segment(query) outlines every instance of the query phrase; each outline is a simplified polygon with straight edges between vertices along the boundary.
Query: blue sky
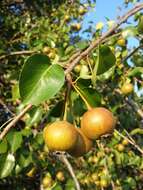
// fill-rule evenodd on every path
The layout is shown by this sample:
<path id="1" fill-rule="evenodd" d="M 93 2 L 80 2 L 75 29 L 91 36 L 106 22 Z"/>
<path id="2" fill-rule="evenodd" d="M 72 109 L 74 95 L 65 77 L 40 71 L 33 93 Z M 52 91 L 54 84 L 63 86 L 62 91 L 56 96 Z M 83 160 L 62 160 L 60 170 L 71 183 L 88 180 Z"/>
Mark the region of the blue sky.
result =
<path id="1" fill-rule="evenodd" d="M 88 27 L 88 23 L 91 19 L 94 23 L 94 25 L 99 22 L 104 22 L 106 25 L 106 18 L 110 19 L 111 20 L 116 20 L 117 16 L 121 16 L 125 13 L 131 8 L 135 5 L 131 4 L 130 3 L 128 7 L 125 7 L 124 2 L 124 0 L 97 0 L 95 8 L 87 14 L 85 16 L 83 23 L 83 29 Z M 138 45 L 138 41 L 134 38 L 131 38 L 129 41 L 129 47 L 137 46 Z M 84 36 L 86 36 L 85 33 Z"/>

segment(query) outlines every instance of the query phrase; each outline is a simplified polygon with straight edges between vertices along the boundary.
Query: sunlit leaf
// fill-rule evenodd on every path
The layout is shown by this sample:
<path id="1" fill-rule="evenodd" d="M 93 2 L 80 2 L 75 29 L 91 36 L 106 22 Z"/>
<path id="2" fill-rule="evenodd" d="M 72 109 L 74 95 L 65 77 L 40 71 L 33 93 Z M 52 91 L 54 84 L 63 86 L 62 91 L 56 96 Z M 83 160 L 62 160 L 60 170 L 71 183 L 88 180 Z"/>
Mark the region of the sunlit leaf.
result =
<path id="1" fill-rule="evenodd" d="M 38 54 L 31 56 L 25 63 L 21 73 L 20 80 L 19 89 L 20 87 L 20 93 L 21 97 L 25 104 L 32 103 L 30 104 L 36 105 L 40 104 L 40 103 L 51 98 L 60 90 L 64 83 L 64 72 L 60 65 L 55 64 L 53 65 L 50 64 L 50 61 L 48 57 L 44 55 Z"/>

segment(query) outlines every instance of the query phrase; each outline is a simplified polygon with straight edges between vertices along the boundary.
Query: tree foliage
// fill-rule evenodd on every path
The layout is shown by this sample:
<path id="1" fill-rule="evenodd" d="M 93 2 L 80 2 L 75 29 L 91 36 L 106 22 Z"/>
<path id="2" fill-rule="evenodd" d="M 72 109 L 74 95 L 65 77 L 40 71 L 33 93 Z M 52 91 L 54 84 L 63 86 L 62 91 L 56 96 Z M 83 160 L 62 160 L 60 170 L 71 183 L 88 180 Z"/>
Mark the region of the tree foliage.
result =
<path id="1" fill-rule="evenodd" d="M 82 189 L 106 189 L 127 190 L 134 189 L 143 190 L 142 180 L 143 176 L 143 145 L 142 141 L 143 129 L 143 113 L 142 109 L 143 97 L 143 53 L 142 49 L 143 45 L 143 15 L 141 10 L 134 14 L 131 21 L 126 20 L 123 26 L 117 27 L 111 35 L 106 38 L 86 56 L 80 58 L 81 53 L 96 39 L 100 39 L 106 29 L 109 30 L 115 23 L 107 18 L 106 28 L 102 23 L 95 23 L 92 19 L 88 24 L 88 28 L 84 28 L 84 20 L 87 14 L 96 8 L 96 2 L 88 0 L 83 2 L 78 0 L 63 1 L 39 0 L 34 1 L 22 0 L 18 0 L 12 1 L 9 0 L 0 2 L 0 102 L 0 136 L 14 117 L 21 113 L 25 106 L 31 104 L 30 108 L 15 124 L 5 135 L 0 142 L 0 189 L 26 190 L 30 189 L 75 190 L 75 185 L 65 166 L 57 159 L 57 155 L 49 151 L 43 140 L 43 129 L 48 123 L 65 119 L 69 122 L 79 127 L 82 116 L 87 110 L 88 106 L 108 108 L 114 115 L 117 121 L 116 128 L 112 135 L 106 135 L 94 141 L 94 145 L 91 151 L 80 158 L 68 157 L 73 166 L 76 176 L 80 183 Z M 80 60 L 73 67 L 71 72 L 67 74 L 66 71 L 76 58 Z M 126 0 L 123 5 L 124 7 L 133 6 L 136 1 Z M 138 42 L 138 47 L 131 47 L 129 42 L 134 39 Z M 131 84 L 133 88 L 127 92 L 122 87 L 126 84 Z"/>

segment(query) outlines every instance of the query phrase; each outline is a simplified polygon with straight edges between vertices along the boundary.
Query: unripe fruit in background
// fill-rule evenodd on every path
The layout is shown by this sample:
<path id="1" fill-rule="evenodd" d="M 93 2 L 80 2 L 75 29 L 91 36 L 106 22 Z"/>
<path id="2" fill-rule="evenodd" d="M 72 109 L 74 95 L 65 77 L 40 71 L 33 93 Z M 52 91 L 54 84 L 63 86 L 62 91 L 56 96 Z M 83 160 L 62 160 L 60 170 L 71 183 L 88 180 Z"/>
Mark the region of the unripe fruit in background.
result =
<path id="1" fill-rule="evenodd" d="M 124 83 L 122 87 L 121 88 L 121 92 L 126 95 L 127 94 L 129 94 L 133 92 L 133 85 L 130 83 Z"/>
<path id="2" fill-rule="evenodd" d="M 46 175 L 42 180 L 42 184 L 44 188 L 51 187 L 53 182 L 53 181 L 50 175 Z"/>
<path id="3" fill-rule="evenodd" d="M 122 144 L 126 146 L 127 145 L 129 144 L 128 140 L 124 139 L 122 142 Z"/>
<path id="4" fill-rule="evenodd" d="M 69 15 L 65 15 L 64 19 L 65 21 L 69 21 L 70 20 L 70 16 Z"/>
<path id="5" fill-rule="evenodd" d="M 105 179 L 101 179 L 100 184 L 100 186 L 104 188 L 108 187 L 108 181 Z"/>
<path id="6" fill-rule="evenodd" d="M 58 171 L 56 175 L 57 180 L 58 180 L 62 182 L 65 180 L 64 173 L 62 171 Z"/>
<path id="7" fill-rule="evenodd" d="M 53 51 L 54 52 L 50 52 L 48 55 L 48 56 L 50 59 L 54 59 L 56 55 L 57 54 Z"/>
<path id="8" fill-rule="evenodd" d="M 84 114 L 81 120 L 81 129 L 86 136 L 90 139 L 95 139 L 103 135 L 108 134 L 112 132 L 115 126 L 116 122 L 115 118 L 112 113 L 107 109 L 103 107 L 96 107 L 98 108 L 93 108 L 90 110 L 84 113 Z"/>
<path id="9" fill-rule="evenodd" d="M 77 65 L 74 67 L 74 71 L 77 73 L 79 73 L 81 70 L 81 65 Z"/>
<path id="10" fill-rule="evenodd" d="M 81 7 L 81 9 L 80 7 L 78 11 L 80 15 L 82 15 L 86 13 L 86 9 Z"/>
<path id="11" fill-rule="evenodd" d="M 43 53 L 48 54 L 50 53 L 51 49 L 50 47 L 46 46 L 45 46 L 42 51 Z"/>
<path id="12" fill-rule="evenodd" d="M 123 144 L 118 144 L 117 146 L 117 150 L 120 152 L 124 151 L 125 148 Z"/>
<path id="13" fill-rule="evenodd" d="M 36 167 L 32 167 L 32 169 L 29 169 L 31 170 L 27 172 L 26 175 L 29 177 L 34 177 L 34 176 L 36 172 Z"/>
<path id="14" fill-rule="evenodd" d="M 117 44 L 122 47 L 126 46 L 126 40 L 124 38 L 120 38 L 119 40 L 118 38 Z"/>
<path id="15" fill-rule="evenodd" d="M 44 129 L 43 134 L 44 139 L 49 149 L 49 150 L 54 151 L 66 151 L 72 149 L 75 145 L 78 139 L 78 134 L 74 126 L 68 122 L 66 121 L 57 121 L 49 125 Z"/>
<path id="16" fill-rule="evenodd" d="M 81 24 L 79 23 L 75 23 L 71 25 L 72 29 L 75 30 L 79 31 L 81 28 Z"/>

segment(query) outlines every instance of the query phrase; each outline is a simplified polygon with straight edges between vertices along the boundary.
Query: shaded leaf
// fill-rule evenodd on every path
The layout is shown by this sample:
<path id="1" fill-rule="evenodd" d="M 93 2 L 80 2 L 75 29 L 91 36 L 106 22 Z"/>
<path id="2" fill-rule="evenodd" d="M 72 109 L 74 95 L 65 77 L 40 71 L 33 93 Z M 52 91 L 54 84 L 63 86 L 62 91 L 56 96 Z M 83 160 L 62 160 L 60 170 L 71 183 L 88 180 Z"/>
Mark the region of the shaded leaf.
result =
<path id="1" fill-rule="evenodd" d="M 5 153 L 7 152 L 8 144 L 7 146 L 7 141 L 8 140 L 4 139 L 3 140 L 0 144 L 0 154 Z"/>
<path id="2" fill-rule="evenodd" d="M 22 136 L 21 132 L 12 132 L 8 134 L 7 137 L 8 142 L 10 145 L 12 153 L 16 152 L 17 149 L 20 148 L 23 140 L 22 141 Z"/>
<path id="3" fill-rule="evenodd" d="M 40 107 L 33 107 L 35 108 L 31 109 L 29 113 L 30 117 L 31 118 L 28 118 L 27 122 L 26 120 L 26 125 L 29 126 L 31 126 L 37 123 L 41 120 L 43 112 L 42 108 Z"/>
<path id="4" fill-rule="evenodd" d="M 92 107 L 96 107 L 96 106 L 100 105 L 101 100 L 101 96 L 95 89 L 88 87 L 85 85 L 84 86 L 83 80 L 79 80 L 81 81 L 77 81 L 79 82 L 77 83 L 80 90 L 83 95 L 86 99 L 87 101 Z"/>
<path id="5" fill-rule="evenodd" d="M 104 45 L 105 46 L 101 46 L 99 49 L 99 56 L 98 54 L 99 58 L 99 63 L 97 71 L 97 75 L 102 74 L 111 68 L 115 63 L 116 59 L 113 53 L 109 47 Z"/>

